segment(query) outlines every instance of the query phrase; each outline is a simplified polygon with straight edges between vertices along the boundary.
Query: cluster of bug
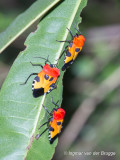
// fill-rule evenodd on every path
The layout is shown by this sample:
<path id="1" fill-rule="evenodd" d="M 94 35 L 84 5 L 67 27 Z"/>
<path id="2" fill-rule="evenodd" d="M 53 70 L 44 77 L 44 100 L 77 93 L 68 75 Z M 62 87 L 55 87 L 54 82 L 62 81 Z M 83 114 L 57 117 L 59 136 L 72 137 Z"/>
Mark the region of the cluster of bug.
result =
<path id="1" fill-rule="evenodd" d="M 34 64 L 30 62 L 33 66 L 40 66 L 42 69 L 42 71 L 38 73 L 33 73 L 29 75 L 29 76 L 23 84 L 26 84 L 29 78 L 33 75 L 37 75 L 34 79 L 32 86 L 33 96 L 34 97 L 36 98 L 45 94 L 47 94 L 57 87 L 55 84 L 57 80 L 60 75 L 60 71 L 57 67 L 56 65 L 51 64 L 49 60 L 41 57 L 35 57 L 38 58 L 45 59 L 45 65 L 43 66 L 40 64 Z M 46 122 L 39 127 L 39 130 L 42 126 L 47 125 L 47 127 L 41 134 L 37 134 L 36 137 L 36 139 L 40 139 L 39 138 L 42 134 L 48 130 L 49 130 L 49 140 L 51 145 L 60 133 L 62 128 L 62 124 L 64 119 L 65 114 L 65 110 L 61 108 L 60 107 L 58 104 L 53 101 L 53 97 L 52 99 L 52 103 L 58 108 L 53 108 L 53 109 L 50 113 L 47 108 L 43 105 L 44 109 L 47 111 L 50 116 L 50 117 L 47 122 Z M 78 33 L 77 33 L 73 36 L 72 32 L 67 28 L 72 38 L 71 40 L 63 41 L 57 41 L 60 42 L 67 42 L 68 44 L 65 48 L 59 58 L 60 59 L 65 52 L 64 63 L 64 64 L 62 67 L 62 71 L 66 70 L 73 62 L 82 49 L 83 46 L 85 41 L 85 38 L 81 33 L 75 26 L 75 30 L 76 29 Z M 50 64 L 46 63 L 49 62 Z"/>

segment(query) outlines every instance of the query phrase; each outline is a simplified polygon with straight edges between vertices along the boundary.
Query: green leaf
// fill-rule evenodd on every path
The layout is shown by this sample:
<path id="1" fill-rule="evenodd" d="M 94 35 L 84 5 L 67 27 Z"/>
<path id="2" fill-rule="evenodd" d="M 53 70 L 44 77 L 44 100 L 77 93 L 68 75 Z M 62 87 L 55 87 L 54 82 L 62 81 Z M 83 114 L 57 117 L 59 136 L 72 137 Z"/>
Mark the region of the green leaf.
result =
<path id="1" fill-rule="evenodd" d="M 57 139 L 51 146 L 48 139 L 48 132 L 44 133 L 37 141 L 35 138 L 36 134 L 40 133 L 46 128 L 45 126 L 39 131 L 38 129 L 40 125 L 44 123 L 48 119 L 48 115 L 42 106 L 43 103 L 48 109 L 50 111 L 55 107 L 51 102 L 51 97 L 53 97 L 55 102 L 59 99 L 59 105 L 61 104 L 62 98 L 62 91 L 63 89 L 62 84 L 63 72 L 61 70 L 63 64 L 64 56 L 58 61 L 58 66 L 60 70 L 61 74 L 58 80 L 57 89 L 54 90 L 47 95 L 42 96 L 38 98 L 33 98 L 31 88 L 34 77 L 31 77 L 26 85 L 21 85 L 31 73 L 35 72 L 40 72 L 42 68 L 36 67 L 31 65 L 30 62 L 44 65 L 44 60 L 40 59 L 34 58 L 39 56 L 47 58 L 49 54 L 49 59 L 54 65 L 57 61 L 56 60 L 60 55 L 64 48 L 64 43 L 59 43 L 55 40 L 65 40 L 69 34 L 65 27 L 67 27 L 75 32 L 74 27 L 75 22 L 80 22 L 80 18 L 79 16 L 82 9 L 86 4 L 87 0 L 65 0 L 42 20 L 37 28 L 36 32 L 30 34 L 27 39 L 25 43 L 27 47 L 24 51 L 20 53 L 12 66 L 7 78 L 2 87 L 0 95 L 0 115 L 1 127 L 0 134 L 1 140 L 0 155 L 0 159 L 8 160 L 9 159 L 20 160 L 24 158 L 28 160 L 50 160 L 55 152 L 55 147 L 57 143 Z"/>
<path id="2" fill-rule="evenodd" d="M 8 46 L 18 37 L 29 27 L 37 20 L 40 18 L 49 10 L 57 3 L 61 0 L 39 0 L 37 1 L 27 10 L 16 18 L 6 30 L 0 34 L 0 53 Z"/>
<path id="3" fill-rule="evenodd" d="M 6 15 L 0 12 L 0 32 L 4 31 L 5 29 L 5 27 L 6 29 L 11 22 L 12 22 L 15 17 L 17 13 Z"/>

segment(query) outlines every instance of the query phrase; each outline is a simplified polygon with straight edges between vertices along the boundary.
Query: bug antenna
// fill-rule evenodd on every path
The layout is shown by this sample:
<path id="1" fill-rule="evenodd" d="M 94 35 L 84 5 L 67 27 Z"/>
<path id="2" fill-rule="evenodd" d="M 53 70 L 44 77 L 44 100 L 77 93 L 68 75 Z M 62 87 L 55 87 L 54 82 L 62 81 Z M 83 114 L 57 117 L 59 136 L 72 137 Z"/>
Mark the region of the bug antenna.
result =
<path id="1" fill-rule="evenodd" d="M 81 34 L 79 35 L 83 34 L 78 30 L 76 26 L 77 26 L 77 23 L 75 23 L 74 28 Z"/>
<path id="2" fill-rule="evenodd" d="M 49 54 L 45 62 L 45 63 L 49 62 L 51 65 L 51 63 L 48 58 L 49 58 Z"/>
<path id="3" fill-rule="evenodd" d="M 48 61 L 51 65 L 51 63 L 48 58 L 49 58 L 49 54 L 47 58 L 47 59 L 43 57 L 32 57 L 35 58 L 40 58 L 45 60 L 45 65 Z"/>
<path id="4" fill-rule="evenodd" d="M 59 101 L 57 101 L 57 102 L 56 104 L 53 100 L 53 97 L 51 97 L 51 102 L 56 106 L 59 108 L 61 107 L 57 104 Z"/>
<path id="5" fill-rule="evenodd" d="M 67 28 L 67 29 L 69 32 L 73 40 L 74 37 L 71 31 L 69 31 L 71 30 Z"/>

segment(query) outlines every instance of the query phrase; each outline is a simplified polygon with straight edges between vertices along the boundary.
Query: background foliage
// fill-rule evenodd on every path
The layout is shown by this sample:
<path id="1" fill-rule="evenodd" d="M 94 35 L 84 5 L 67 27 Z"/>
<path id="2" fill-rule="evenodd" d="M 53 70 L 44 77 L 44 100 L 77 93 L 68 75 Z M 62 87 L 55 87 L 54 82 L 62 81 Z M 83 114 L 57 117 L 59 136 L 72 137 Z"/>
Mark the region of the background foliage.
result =
<path id="1" fill-rule="evenodd" d="M 79 56 L 74 64 L 69 68 L 65 74 L 64 79 L 64 86 L 63 103 L 62 105 L 65 109 L 67 114 L 64 123 L 64 129 L 62 134 L 59 140 L 59 144 L 56 150 L 56 153 L 53 159 L 57 160 L 61 159 L 66 160 L 78 159 L 78 156 L 65 156 L 64 151 L 78 152 L 83 151 L 108 151 L 112 151 L 116 152 L 116 156 L 112 157 L 104 156 L 83 156 L 82 158 L 88 160 L 92 159 L 101 160 L 119 160 L 120 158 L 120 140 L 119 135 L 120 129 L 119 125 L 120 115 L 120 104 L 119 99 L 120 91 L 119 87 L 120 77 L 119 78 L 120 73 L 119 69 L 120 65 L 119 60 L 120 62 L 120 23 L 119 19 L 120 15 L 120 6 L 119 1 L 109 0 L 92 0 L 88 2 L 88 6 L 83 10 L 82 15 L 82 24 L 80 25 L 80 29 L 83 34 L 86 38 L 86 43 L 82 52 Z M 1 86 L 7 74 L 12 63 L 19 52 L 24 49 L 23 42 L 30 31 L 34 31 L 35 27 L 34 25 L 15 42 L 4 51 L 0 58 L 0 82 Z M 0 2 L 0 8 L 1 12 L 0 15 L 2 21 L 0 21 L 0 31 L 3 31 L 8 25 L 15 17 L 29 6 L 33 2 L 26 0 L 22 1 L 18 0 L 12 0 L 7 2 Z M 67 147 L 64 150 L 63 146 Z"/>

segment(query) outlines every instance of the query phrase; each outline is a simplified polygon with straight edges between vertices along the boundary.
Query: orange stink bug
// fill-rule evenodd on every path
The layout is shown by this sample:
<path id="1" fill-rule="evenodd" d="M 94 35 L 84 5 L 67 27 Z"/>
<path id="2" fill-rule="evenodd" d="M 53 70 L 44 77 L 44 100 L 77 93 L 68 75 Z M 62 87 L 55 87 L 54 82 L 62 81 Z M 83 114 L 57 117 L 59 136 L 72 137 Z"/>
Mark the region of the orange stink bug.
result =
<path id="1" fill-rule="evenodd" d="M 47 122 L 46 122 L 39 127 L 39 129 L 45 125 L 47 124 L 47 128 L 40 134 L 38 134 L 36 135 L 36 139 L 38 140 L 42 134 L 48 130 L 49 130 L 49 137 L 48 135 L 49 139 L 51 145 L 57 137 L 58 137 L 60 133 L 62 128 L 62 124 L 64 119 L 65 114 L 65 110 L 59 107 L 61 106 L 57 105 L 53 100 L 53 97 L 52 100 L 51 100 L 54 105 L 58 107 L 57 108 L 53 108 L 53 109 L 50 113 L 47 108 L 43 105 L 44 109 L 49 113 L 50 117 Z"/>
<path id="2" fill-rule="evenodd" d="M 76 36 L 73 36 L 72 32 L 67 28 L 72 38 L 72 40 L 60 41 L 57 42 L 66 42 L 70 44 L 68 45 L 67 45 L 62 53 L 59 58 L 61 58 L 61 57 L 64 53 L 65 52 L 64 64 L 62 68 L 62 72 L 63 71 L 71 65 L 76 58 L 78 54 L 79 54 L 83 47 L 85 40 L 85 38 L 82 34 L 81 36 L 81 32 L 76 28 L 76 24 L 75 27 L 74 25 L 75 29 L 79 32 L 74 35 Z"/>
<path id="3" fill-rule="evenodd" d="M 44 95 L 44 93 L 48 93 L 54 89 L 56 88 L 55 82 L 56 83 L 58 76 L 59 78 L 60 73 L 59 69 L 55 67 L 57 66 L 52 64 L 49 61 L 50 60 L 40 57 L 35 57 L 37 58 L 41 58 L 46 60 L 45 63 L 44 67 L 40 64 L 33 64 L 30 62 L 33 66 L 38 66 L 42 67 L 42 71 L 38 73 L 34 73 L 30 74 L 28 78 L 26 80 L 22 85 L 27 83 L 28 79 L 33 75 L 37 75 L 34 79 L 32 86 L 33 96 L 36 98 L 42 95 Z M 46 63 L 48 61 L 50 63 L 50 65 Z"/>

